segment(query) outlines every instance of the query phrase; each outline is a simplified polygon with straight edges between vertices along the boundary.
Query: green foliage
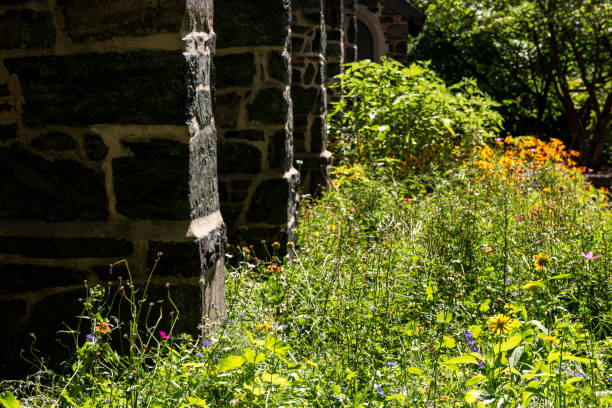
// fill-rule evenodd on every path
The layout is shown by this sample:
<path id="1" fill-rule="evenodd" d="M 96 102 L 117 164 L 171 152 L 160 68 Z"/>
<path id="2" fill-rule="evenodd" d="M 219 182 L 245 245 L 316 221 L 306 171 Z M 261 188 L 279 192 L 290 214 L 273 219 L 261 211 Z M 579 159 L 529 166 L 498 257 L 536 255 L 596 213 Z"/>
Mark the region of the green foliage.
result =
<path id="1" fill-rule="evenodd" d="M 465 76 L 476 77 L 480 86 L 504 104 L 502 109 L 506 122 L 506 128 L 512 132 L 562 138 L 570 148 L 580 151 L 582 163 L 596 168 L 602 164 L 604 150 L 609 143 L 612 102 L 612 83 L 609 70 L 611 58 L 610 38 L 612 5 L 604 0 L 501 1 L 497 0 L 425 0 L 427 19 L 423 33 L 411 46 L 411 56 L 416 59 L 432 60 L 433 67 L 449 79 L 455 81 Z"/>
<path id="2" fill-rule="evenodd" d="M 463 154 L 493 135 L 501 121 L 500 116 L 492 109 L 496 104 L 480 92 L 473 81 L 467 80 L 449 87 L 427 66 L 414 64 L 406 68 L 394 60 L 383 59 L 381 65 L 367 60 L 348 64 L 336 85 L 340 88 L 341 99 L 334 103 L 329 118 L 331 129 L 330 140 L 339 163 L 373 163 L 385 159 L 397 159 L 403 169 L 419 172 L 429 169 L 449 168 Z"/>

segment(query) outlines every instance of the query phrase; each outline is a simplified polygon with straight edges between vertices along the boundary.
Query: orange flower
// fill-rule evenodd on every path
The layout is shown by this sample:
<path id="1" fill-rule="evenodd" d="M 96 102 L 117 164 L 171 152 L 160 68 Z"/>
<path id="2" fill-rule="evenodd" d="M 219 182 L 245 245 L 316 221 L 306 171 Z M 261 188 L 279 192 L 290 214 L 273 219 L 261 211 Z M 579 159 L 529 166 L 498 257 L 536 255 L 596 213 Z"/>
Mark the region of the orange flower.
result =
<path id="1" fill-rule="evenodd" d="M 103 334 L 108 333 L 111 331 L 110 327 L 108 323 L 109 322 L 100 321 L 96 326 L 96 327 L 95 331 Z"/>

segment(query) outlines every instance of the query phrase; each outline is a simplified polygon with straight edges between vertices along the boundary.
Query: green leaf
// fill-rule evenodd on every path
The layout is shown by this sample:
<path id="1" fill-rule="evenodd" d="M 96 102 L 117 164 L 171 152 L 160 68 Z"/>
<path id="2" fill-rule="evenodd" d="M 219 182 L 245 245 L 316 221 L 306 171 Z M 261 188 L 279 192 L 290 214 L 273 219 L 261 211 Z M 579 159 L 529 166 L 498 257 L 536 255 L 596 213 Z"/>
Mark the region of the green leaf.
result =
<path id="1" fill-rule="evenodd" d="M 548 331 L 542 323 L 538 321 L 534 320 L 530 321 L 528 322 L 532 324 L 533 324 L 540 329 L 543 333 L 548 335 L 549 332 Z"/>
<path id="2" fill-rule="evenodd" d="M 265 347 L 270 351 L 283 357 L 290 348 L 290 346 L 286 343 L 272 335 L 269 335 L 265 341 Z"/>
<path id="3" fill-rule="evenodd" d="M 482 375 L 476 375 L 468 380 L 465 385 L 468 386 L 466 387 L 472 386 L 480 382 L 482 382 L 486 383 L 488 380 L 486 376 Z"/>
<path id="4" fill-rule="evenodd" d="M 246 349 L 244 353 L 244 356 L 247 362 L 254 364 L 257 364 L 265 360 L 266 357 L 264 353 L 261 353 L 261 352 L 256 355 L 254 351 L 251 349 Z"/>
<path id="5" fill-rule="evenodd" d="M 452 348 L 455 347 L 456 343 L 455 339 L 451 337 L 447 336 L 443 336 L 443 343 L 444 347 L 448 348 Z"/>
<path id="6" fill-rule="evenodd" d="M 4 408 L 20 408 L 20 403 L 10 391 L 5 391 L 0 397 L 0 402 Z"/>
<path id="7" fill-rule="evenodd" d="M 187 397 L 187 402 L 188 400 L 189 404 L 188 406 L 192 406 L 204 408 L 208 408 L 209 407 L 205 400 L 197 397 Z"/>
<path id="8" fill-rule="evenodd" d="M 265 391 L 263 388 L 252 385 L 246 384 L 248 383 L 243 383 L 243 387 L 248 390 L 252 392 L 255 396 L 259 396 L 265 393 Z"/>
<path id="9" fill-rule="evenodd" d="M 568 278 L 572 276 L 572 275 L 568 273 L 566 273 L 562 274 L 556 275 L 550 278 L 551 280 L 555 280 Z"/>
<path id="10" fill-rule="evenodd" d="M 479 398 L 482 393 L 482 390 L 476 389 L 472 389 L 467 392 L 467 393 L 465 397 L 465 401 L 470 404 L 472 404 L 476 402 Z"/>
<path id="11" fill-rule="evenodd" d="M 443 312 L 439 312 L 437 316 L 437 321 L 440 322 L 450 323 L 452 320 L 453 315 L 452 314 L 451 312 L 447 312 L 441 311 Z"/>
<path id="12" fill-rule="evenodd" d="M 509 359 L 509 366 L 514 368 L 520 359 L 524 351 L 524 346 L 520 346 L 515 349 Z"/>
<path id="13" fill-rule="evenodd" d="M 420 376 L 423 376 L 424 374 L 424 373 L 420 368 L 414 367 L 408 367 L 406 370 L 408 373 L 413 374 Z"/>
<path id="14" fill-rule="evenodd" d="M 246 361 L 244 357 L 235 355 L 231 355 L 224 358 L 218 363 L 218 367 L 220 371 L 229 371 L 241 367 L 244 363 Z"/>
<path id="15" fill-rule="evenodd" d="M 511 337 L 505 341 L 500 345 L 499 352 L 504 352 L 513 349 L 518 346 L 519 346 L 522 340 L 522 334 L 518 334 Z M 498 349 L 496 346 L 496 350 Z"/>
<path id="16" fill-rule="evenodd" d="M 479 307 L 479 311 L 483 312 L 487 312 L 489 310 L 490 304 L 490 299 L 487 299 L 483 301 Z"/>
<path id="17" fill-rule="evenodd" d="M 266 371 L 264 371 L 262 375 L 262 380 L 268 382 L 270 382 L 275 385 L 279 385 L 281 387 L 286 387 L 290 385 L 291 383 L 285 378 L 277 374 L 271 374 Z"/>
<path id="18" fill-rule="evenodd" d="M 445 361 L 444 364 L 478 364 L 478 362 L 476 358 L 472 356 L 458 356 Z"/>

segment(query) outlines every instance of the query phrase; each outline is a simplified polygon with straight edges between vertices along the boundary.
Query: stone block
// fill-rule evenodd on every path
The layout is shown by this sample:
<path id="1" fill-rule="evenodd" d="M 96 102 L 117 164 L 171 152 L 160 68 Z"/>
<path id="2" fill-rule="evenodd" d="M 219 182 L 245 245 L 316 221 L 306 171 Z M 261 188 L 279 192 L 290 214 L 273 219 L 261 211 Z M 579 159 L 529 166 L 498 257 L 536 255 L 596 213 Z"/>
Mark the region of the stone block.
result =
<path id="1" fill-rule="evenodd" d="M 116 198 L 116 207 L 118 212 L 133 219 L 150 219 L 183 220 L 190 218 L 189 190 L 189 146 L 179 142 L 157 139 L 150 142 L 137 143 L 133 142 L 122 142 L 134 152 L 135 157 L 116 158 L 112 160 L 114 186 Z"/>
<path id="2" fill-rule="evenodd" d="M 190 143 L 190 172 L 189 185 L 190 193 L 189 198 L 191 209 L 191 218 L 197 218 L 209 215 L 219 209 L 217 169 L 217 135 L 215 129 L 209 127 L 199 131 L 196 137 L 193 137 Z"/>
<path id="3" fill-rule="evenodd" d="M 251 53 L 242 53 L 215 57 L 213 61 L 215 65 L 215 85 L 217 89 L 222 89 L 232 87 L 248 87 L 252 84 L 256 70 L 254 62 L 254 55 Z"/>
<path id="4" fill-rule="evenodd" d="M 283 179 L 274 179 L 270 180 L 265 180 L 260 183 L 254 192 L 247 215 L 247 222 L 266 223 L 274 225 L 281 225 L 289 222 L 289 213 L 291 208 L 292 192 L 292 187 L 289 180 Z"/>
<path id="5" fill-rule="evenodd" d="M 84 149 L 88 158 L 93 161 L 98 161 L 103 159 L 107 156 L 109 149 L 104 143 L 101 137 L 96 134 L 88 133 L 83 136 L 83 141 Z"/>
<path id="6" fill-rule="evenodd" d="M 236 221 L 240 215 L 242 210 L 242 205 L 233 205 L 228 203 L 221 205 L 221 213 L 225 223 L 230 227 L 230 233 L 232 230 L 235 225 Z M 234 237 L 230 234 L 230 238 Z M 236 240 L 231 239 L 234 241 Z"/>
<path id="7" fill-rule="evenodd" d="M 124 239 L 108 238 L 39 238 L 4 236 L 0 236 L 0 253 L 20 255 L 33 258 L 50 258 L 54 259 L 108 257 L 126 257 L 132 254 L 134 248 L 132 243 Z"/>
<path id="8" fill-rule="evenodd" d="M 253 141 L 264 140 L 264 133 L 262 130 L 250 129 L 246 129 L 244 130 L 226 131 L 224 135 L 225 139 L 243 139 Z"/>
<path id="9" fill-rule="evenodd" d="M 327 128 L 326 121 L 320 117 L 316 117 L 313 121 L 311 128 L 311 141 L 310 152 L 322 152 L 326 149 L 327 133 Z"/>
<path id="10" fill-rule="evenodd" d="M 172 242 L 150 241 L 147 253 L 147 262 L 148 272 L 152 269 L 156 261 L 158 251 L 163 253 L 154 272 L 154 276 L 170 276 L 199 277 L 201 273 L 199 247 L 196 242 Z"/>
<path id="11" fill-rule="evenodd" d="M 18 137 L 18 129 L 16 124 L 10 124 L 8 125 L 0 125 L 0 142 L 4 142 Z"/>
<path id="12" fill-rule="evenodd" d="M 320 91 L 316 88 L 305 88 L 298 86 L 291 86 L 291 96 L 293 103 L 294 112 L 297 114 L 304 114 L 316 111 L 314 105 L 318 95 Z"/>
<path id="13" fill-rule="evenodd" d="M 4 14 L 0 15 L 0 48 L 8 49 L 21 48 L 46 48 L 54 46 L 56 35 L 52 12 L 46 11 L 39 11 L 28 9 L 15 9 L 13 10 L 7 10 Z"/>
<path id="14" fill-rule="evenodd" d="M 12 59 L 7 59 L 3 62 L 10 72 L 18 75 L 24 96 L 23 115 L 24 123 L 35 126 L 50 124 L 77 125 L 89 125 L 101 123 L 172 124 L 184 124 L 186 119 L 187 88 L 185 83 L 186 61 L 181 51 L 154 51 L 142 50 L 122 53 L 91 53 L 59 56 L 53 55 Z"/>
<path id="15" fill-rule="evenodd" d="M 237 107 L 241 101 L 241 96 L 235 93 L 230 93 L 228 94 L 215 96 L 215 121 L 218 126 L 224 128 L 236 128 L 238 116 Z"/>
<path id="16" fill-rule="evenodd" d="M 74 42 L 82 42 L 88 40 L 104 40 L 119 36 L 140 36 L 168 32 L 180 34 L 181 27 L 187 3 L 183 0 L 118 0 L 111 2 L 103 2 L 76 0 L 58 0 L 58 6 L 62 10 L 66 27 L 68 34 Z"/>
<path id="17" fill-rule="evenodd" d="M 81 285 L 89 276 L 89 272 L 84 270 L 60 267 L 55 267 L 27 264 L 0 264 L 0 295 L 4 295 L 18 293 L 31 292 L 46 288 L 61 287 L 72 285 Z"/>
<path id="18" fill-rule="evenodd" d="M 313 83 L 313 79 L 314 79 L 316 74 L 316 70 L 314 66 L 311 64 L 309 64 L 304 74 L 304 84 L 308 85 Z"/>
<path id="19" fill-rule="evenodd" d="M 11 94 L 8 84 L 0 84 L 0 97 L 10 96 Z"/>
<path id="20" fill-rule="evenodd" d="M 291 165 L 291 159 L 292 155 L 290 137 L 284 129 L 273 134 L 270 138 L 268 148 L 268 164 L 270 169 L 281 169 L 284 171 L 288 171 Z"/>
<path id="21" fill-rule="evenodd" d="M 43 151 L 60 151 L 75 150 L 77 147 L 77 143 L 72 137 L 65 133 L 56 131 L 53 131 L 39 136 L 33 140 L 31 144 L 35 149 Z"/>
<path id="22" fill-rule="evenodd" d="M 95 220 L 107 218 L 108 212 L 104 176 L 103 172 L 93 170 L 74 160 L 62 160 L 48 161 L 15 146 L 8 148 L 0 148 L 0 218 L 31 219 L 39 219 L 51 221 L 74 220 Z"/>
<path id="23" fill-rule="evenodd" d="M 409 33 L 409 29 L 408 24 L 393 24 L 386 27 L 385 28 L 385 35 L 390 37 L 394 37 L 406 39 Z"/>
<path id="24" fill-rule="evenodd" d="M 254 121 L 266 124 L 287 124 L 290 106 L 282 90 L 277 88 L 265 88 L 260 90 L 251 102 L 247 106 L 247 117 L 249 121 Z"/>
<path id="25" fill-rule="evenodd" d="M 235 46 L 243 46 L 284 45 L 287 37 L 290 20 L 290 9 L 288 1 L 276 0 L 255 1 L 251 0 L 224 0 L 215 2 L 215 31 L 218 35 L 217 45 L 219 49 Z"/>
<path id="26" fill-rule="evenodd" d="M 271 78 L 279 80 L 283 83 L 288 84 L 290 81 L 289 56 L 288 52 L 272 51 L 268 53 L 268 73 Z"/>
<path id="27" fill-rule="evenodd" d="M 234 142 L 229 142 L 219 142 L 218 147 L 218 164 L 219 172 L 223 174 L 236 173 L 248 173 L 255 174 L 261 172 L 261 167 L 262 155 L 260 150 L 255 146 L 246 143 Z"/>
<path id="28" fill-rule="evenodd" d="M 196 113 L 198 124 L 202 127 L 210 124 L 213 113 L 212 104 L 211 93 L 205 90 L 200 90 L 197 95 L 197 104 L 198 108 Z"/>
<path id="29" fill-rule="evenodd" d="M 252 180 L 235 180 L 231 182 L 232 189 L 235 190 L 241 190 L 245 191 L 249 190 L 250 187 L 252 183 Z"/>

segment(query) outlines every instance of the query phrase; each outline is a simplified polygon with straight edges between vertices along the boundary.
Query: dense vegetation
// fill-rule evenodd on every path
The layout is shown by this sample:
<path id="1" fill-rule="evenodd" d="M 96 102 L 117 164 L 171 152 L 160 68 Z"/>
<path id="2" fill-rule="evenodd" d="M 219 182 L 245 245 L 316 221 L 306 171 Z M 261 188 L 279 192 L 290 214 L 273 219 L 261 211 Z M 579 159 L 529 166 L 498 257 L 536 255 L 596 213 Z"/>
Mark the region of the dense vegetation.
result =
<path id="1" fill-rule="evenodd" d="M 270 243 L 271 256 L 266 259 L 255 259 L 249 247 L 235 246 L 227 283 L 229 316 L 203 338 L 192 338 L 160 325 L 161 313 L 176 313 L 170 300 L 161 305 L 148 297 L 146 287 L 133 286 L 129 281 L 106 287 L 88 288 L 81 328 L 73 332 L 77 346 L 69 373 L 61 375 L 43 369 L 26 381 L 3 383 L 0 403 L 7 407 L 343 407 L 455 407 L 466 406 L 517 407 L 598 407 L 612 404 L 612 350 L 610 296 L 612 233 L 612 215 L 605 190 L 597 190 L 588 183 L 588 170 L 577 166 L 575 152 L 568 152 L 559 140 L 544 142 L 532 137 L 497 137 L 499 117 L 493 110 L 494 104 L 469 82 L 447 88 L 429 68 L 416 65 L 407 68 L 386 60 L 381 66 L 366 62 L 350 65 L 341 80 L 345 114 L 331 117 L 333 141 L 340 161 L 329 190 L 316 200 L 307 200 L 301 207 L 298 243 Z M 123 322 L 109 311 L 118 301 L 129 314 Z M 276 256 L 286 249 L 292 257 Z"/>
<path id="2" fill-rule="evenodd" d="M 606 0 L 424 0 L 419 2 L 426 10 L 427 20 L 422 34 L 412 44 L 411 56 L 417 60 L 431 60 L 433 68 L 449 80 L 455 82 L 466 76 L 476 78 L 480 87 L 500 101 L 506 129 L 513 134 L 532 134 L 541 137 L 562 139 L 569 147 L 580 152 L 580 163 L 596 169 L 612 160 L 612 145 L 610 137 L 610 126 L 612 122 L 612 39 L 610 35 L 612 28 L 612 4 Z"/>

